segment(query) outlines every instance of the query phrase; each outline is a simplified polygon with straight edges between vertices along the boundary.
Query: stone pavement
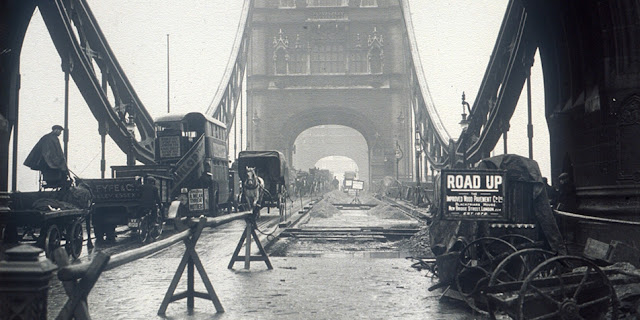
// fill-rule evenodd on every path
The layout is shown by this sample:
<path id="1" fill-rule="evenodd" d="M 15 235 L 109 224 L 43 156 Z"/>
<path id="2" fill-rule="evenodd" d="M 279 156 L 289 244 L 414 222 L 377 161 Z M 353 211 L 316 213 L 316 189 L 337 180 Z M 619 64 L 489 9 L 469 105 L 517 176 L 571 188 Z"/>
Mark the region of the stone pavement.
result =
<path id="1" fill-rule="evenodd" d="M 274 269 L 268 271 L 264 262 L 251 262 L 251 270 L 244 270 L 242 262 L 237 262 L 232 270 L 227 269 L 231 255 L 244 229 L 245 221 L 236 221 L 213 229 L 205 229 L 196 249 L 224 308 L 225 313 L 217 313 L 211 301 L 196 298 L 194 312 L 189 314 L 184 300 L 169 304 L 165 319 L 420 319 L 467 319 L 467 313 L 438 303 L 439 294 L 425 290 L 435 282 L 424 273 L 411 268 L 412 261 L 402 258 L 387 256 L 380 258 L 338 254 L 323 258 L 307 257 L 270 257 Z M 93 319 L 146 319 L 163 318 L 156 315 L 161 302 L 184 251 L 184 245 L 178 244 L 150 256 L 106 272 L 99 279 L 89 297 L 89 308 Z M 49 318 L 53 319 L 66 300 L 58 281 L 50 291 L 49 308 Z M 271 232 L 279 221 L 277 213 L 263 214 L 258 222 L 265 233 Z M 186 272 L 176 291 L 186 290 Z M 196 290 L 206 292 L 196 272 Z M 302 217 L 295 208 L 290 219 L 298 219 Z M 257 253 L 255 244 L 251 252 Z M 262 236 L 264 246 L 267 236 Z"/>

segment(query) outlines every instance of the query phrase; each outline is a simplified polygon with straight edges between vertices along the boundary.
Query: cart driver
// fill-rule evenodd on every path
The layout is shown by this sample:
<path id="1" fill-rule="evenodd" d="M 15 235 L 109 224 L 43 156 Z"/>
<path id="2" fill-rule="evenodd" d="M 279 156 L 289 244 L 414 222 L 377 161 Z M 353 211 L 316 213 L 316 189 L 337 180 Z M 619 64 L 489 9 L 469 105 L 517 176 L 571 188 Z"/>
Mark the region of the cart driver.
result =
<path id="1" fill-rule="evenodd" d="M 43 179 L 47 184 L 48 187 L 62 187 L 67 180 L 68 170 L 65 158 L 58 138 L 65 128 L 59 125 L 54 125 L 51 132 L 42 137 L 33 148 L 25 160 L 24 165 L 34 170 L 38 170 L 43 174 Z"/>

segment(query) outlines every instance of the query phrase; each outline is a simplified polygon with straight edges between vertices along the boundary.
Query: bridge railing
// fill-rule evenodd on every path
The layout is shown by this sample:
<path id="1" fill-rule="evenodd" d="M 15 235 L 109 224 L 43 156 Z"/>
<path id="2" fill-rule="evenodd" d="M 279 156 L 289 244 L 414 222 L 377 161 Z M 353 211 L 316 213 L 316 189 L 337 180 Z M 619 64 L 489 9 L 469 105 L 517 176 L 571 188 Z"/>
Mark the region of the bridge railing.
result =
<path id="1" fill-rule="evenodd" d="M 143 105 L 119 64 L 88 5 L 86 0 L 39 0 L 38 4 L 41 14 L 62 61 L 64 71 L 69 72 L 94 116 L 98 120 L 101 134 L 109 134 L 119 147 L 127 154 L 133 152 L 137 160 L 146 163 L 153 163 L 153 145 L 155 133 L 152 118 Z M 126 127 L 134 124 L 140 136 L 137 141 Z M 110 102 L 108 98 L 108 86 L 111 90 L 115 100 Z M 99 77 L 96 68 L 100 70 L 101 80 Z"/>
<path id="2" fill-rule="evenodd" d="M 434 168 L 440 169 L 448 160 L 450 136 L 442 122 L 432 100 L 426 80 L 419 54 L 412 21 L 408 0 L 400 0 L 401 9 L 406 28 L 409 41 L 410 52 L 409 53 L 410 57 L 409 62 L 411 71 L 409 80 L 411 91 L 411 103 L 415 117 L 415 128 L 417 135 L 416 140 L 425 152 L 427 158 Z"/>
<path id="3" fill-rule="evenodd" d="M 188 228 L 165 239 L 134 249 L 111 256 L 99 252 L 90 261 L 78 264 L 68 265 L 68 258 L 64 248 L 59 248 L 54 255 L 59 266 L 58 277 L 61 281 L 69 298 L 61 310 L 56 319 L 89 319 L 87 296 L 102 272 L 116 268 L 125 264 L 145 257 L 180 242 L 185 243 L 185 251 L 183 257 L 169 286 L 158 312 L 159 315 L 164 315 L 169 303 L 186 298 L 188 309 L 193 309 L 195 297 L 212 300 L 217 312 L 225 312 L 217 296 L 195 249 L 198 240 L 204 228 L 212 228 L 241 219 L 245 219 L 246 227 L 238 245 L 239 248 L 246 238 L 247 253 L 245 257 L 237 257 L 238 248 L 236 249 L 229 268 L 240 258 L 244 258 L 248 261 L 264 261 L 271 270 L 270 262 L 255 233 L 255 222 L 251 210 L 212 218 L 201 217 L 184 220 L 182 222 L 188 224 Z M 197 292 L 194 288 L 194 266 L 198 271 L 208 293 Z M 174 295 L 185 268 L 187 268 L 187 290 Z M 253 237 L 263 257 L 250 256 L 251 235 Z M 245 269 L 249 265 L 245 263 Z"/>
<path id="4" fill-rule="evenodd" d="M 458 141 L 456 153 L 467 159 L 467 163 L 474 163 L 483 158 L 488 157 L 503 133 L 508 130 L 510 119 L 518 102 L 522 89 L 530 71 L 537 45 L 530 33 L 530 28 L 527 24 L 527 14 L 521 0 L 511 0 L 508 4 L 504 18 L 488 65 L 475 101 L 471 110 L 469 127 L 462 132 Z"/>
<path id="5" fill-rule="evenodd" d="M 252 9 L 254 0 L 245 0 L 243 6 L 241 17 L 236 34 L 230 57 L 228 62 L 222 79 L 210 104 L 204 113 L 221 121 L 227 125 L 227 132 L 231 131 L 235 121 L 236 109 L 241 98 L 248 54 L 249 44 L 249 38 L 251 30 L 249 24 L 251 20 Z"/>

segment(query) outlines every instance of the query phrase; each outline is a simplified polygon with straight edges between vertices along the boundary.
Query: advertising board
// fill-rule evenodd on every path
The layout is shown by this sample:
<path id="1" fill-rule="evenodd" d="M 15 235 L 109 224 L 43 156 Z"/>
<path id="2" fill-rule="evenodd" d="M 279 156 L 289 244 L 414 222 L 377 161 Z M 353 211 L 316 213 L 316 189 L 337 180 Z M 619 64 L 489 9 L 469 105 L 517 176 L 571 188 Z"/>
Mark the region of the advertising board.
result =
<path id="1" fill-rule="evenodd" d="M 352 183 L 352 188 L 356 190 L 363 190 L 364 188 L 364 181 L 360 180 L 353 180 Z"/>
<path id="2" fill-rule="evenodd" d="M 192 211 L 201 211 L 205 209 L 204 207 L 205 203 L 204 198 L 204 190 L 206 189 L 192 189 L 188 191 L 188 196 L 189 210 Z"/>
<path id="3" fill-rule="evenodd" d="M 137 201 L 140 197 L 140 182 L 134 178 L 118 178 L 116 179 L 83 179 L 83 182 L 89 185 L 93 196 L 93 200 L 97 203 L 110 202 L 114 202 Z"/>
<path id="4" fill-rule="evenodd" d="M 508 221 L 508 215 L 506 193 L 506 171 L 502 170 L 442 170 L 442 177 L 441 194 L 443 213 L 443 219 L 450 220 L 498 221 Z"/>
<path id="5" fill-rule="evenodd" d="M 159 150 L 159 154 L 160 158 L 164 159 L 173 158 L 178 158 L 181 156 L 180 147 L 180 136 L 164 136 L 158 138 Z"/>
<path id="6" fill-rule="evenodd" d="M 344 182 L 344 186 L 348 188 L 351 188 L 353 184 L 353 180 L 345 180 Z"/>

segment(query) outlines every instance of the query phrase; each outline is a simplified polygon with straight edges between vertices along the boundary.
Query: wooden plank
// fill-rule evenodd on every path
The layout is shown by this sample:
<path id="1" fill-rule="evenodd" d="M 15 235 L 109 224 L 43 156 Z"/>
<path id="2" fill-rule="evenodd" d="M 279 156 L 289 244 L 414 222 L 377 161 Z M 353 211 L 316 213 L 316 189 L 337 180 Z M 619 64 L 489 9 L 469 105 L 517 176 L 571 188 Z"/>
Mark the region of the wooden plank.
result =
<path id="1" fill-rule="evenodd" d="M 126 251 L 113 256 L 104 270 L 109 270 L 130 262 L 137 260 L 168 247 L 187 238 L 191 235 L 191 230 L 185 230 L 168 238 L 143 246 L 139 248 Z M 58 271 L 58 278 L 62 281 L 68 281 L 82 278 L 86 274 L 91 261 L 83 263 L 64 267 Z"/>
<path id="2" fill-rule="evenodd" d="M 108 263 L 110 257 L 102 252 L 98 252 L 94 257 L 90 266 L 86 274 L 78 284 L 77 288 L 70 297 L 58 315 L 56 319 L 60 320 L 65 319 L 71 319 L 78 305 L 82 300 L 86 300 L 86 298 L 92 288 L 100 275 Z"/>
<path id="3" fill-rule="evenodd" d="M 212 301 L 217 312 L 220 313 L 224 312 L 224 309 L 216 293 L 206 272 L 195 250 L 195 246 L 188 249 L 189 253 L 193 260 L 194 264 L 198 271 L 200 275 L 202 281 L 208 293 L 204 296 L 199 296 L 200 293 L 196 292 L 193 293 L 194 295 Z"/>
<path id="4" fill-rule="evenodd" d="M 252 234 L 251 230 L 253 229 L 252 222 L 248 220 L 247 221 L 245 229 L 246 236 L 245 237 L 246 241 L 245 242 L 245 254 L 244 265 L 244 269 L 250 269 L 250 261 L 251 261 L 249 257 L 251 256 L 251 240 Z"/>
<path id="5" fill-rule="evenodd" d="M 184 254 L 182 258 L 172 280 L 159 309 L 158 315 L 165 315 L 167 307 L 169 303 L 173 302 L 174 295 L 173 295 L 181 278 L 187 263 L 188 255 Z"/>
<path id="6" fill-rule="evenodd" d="M 254 238 L 254 240 L 259 250 L 260 256 L 262 256 L 263 257 L 268 269 L 270 270 L 273 269 L 273 268 L 270 261 L 268 256 L 261 243 L 256 233 L 254 228 L 250 228 Z"/>
<path id="7" fill-rule="evenodd" d="M 265 257 L 261 256 L 249 256 L 249 260 L 252 261 L 266 261 Z M 246 256 L 240 255 L 235 258 L 235 261 L 244 261 L 246 260 Z"/>
<path id="8" fill-rule="evenodd" d="M 206 223 L 205 227 L 214 227 L 231 222 L 237 220 L 242 219 L 246 219 L 252 215 L 252 211 L 243 211 L 245 212 L 234 213 L 212 218 L 206 218 Z M 196 222 L 198 221 L 197 218 L 192 219 Z"/>
<path id="9" fill-rule="evenodd" d="M 86 299 L 83 299 L 74 311 L 73 316 L 76 320 L 89 320 L 90 316 Z M 66 251 L 63 247 L 59 247 L 53 252 L 54 260 L 59 267 L 64 267 L 69 265 L 69 258 Z M 77 286 L 77 280 L 73 280 L 71 281 L 62 281 L 63 286 L 66 294 L 70 297 L 73 293 Z"/>
<path id="10" fill-rule="evenodd" d="M 243 232 L 241 237 L 236 247 L 232 256 L 231 260 L 228 265 L 228 269 L 232 269 L 234 264 L 237 260 L 236 259 L 242 247 L 242 245 L 246 237 L 246 232 Z"/>
<path id="11" fill-rule="evenodd" d="M 537 288 L 544 288 L 561 287 L 561 282 L 565 288 L 573 288 L 579 286 L 580 282 L 584 276 L 584 273 L 577 273 L 579 274 L 563 275 L 559 277 L 563 280 L 561 281 L 556 277 L 533 279 L 530 283 Z M 516 291 L 521 289 L 523 282 L 521 281 L 514 282 L 506 282 L 491 286 L 483 290 L 486 293 L 495 293 Z M 604 285 L 604 282 L 598 281 L 589 281 L 582 285 L 585 287 L 592 287 L 600 284 Z M 588 275 L 593 276 L 600 280 L 598 273 L 592 272 Z"/>
<path id="12" fill-rule="evenodd" d="M 185 290 L 173 295 L 170 300 L 170 302 L 172 302 L 179 301 L 179 300 L 187 298 L 188 294 L 188 291 Z"/>
<path id="13" fill-rule="evenodd" d="M 198 292 L 200 291 L 195 291 L 194 294 L 195 297 L 208 300 L 211 300 L 211 298 L 208 293 Z M 219 311 L 217 312 L 221 312 L 223 311 Z"/>

